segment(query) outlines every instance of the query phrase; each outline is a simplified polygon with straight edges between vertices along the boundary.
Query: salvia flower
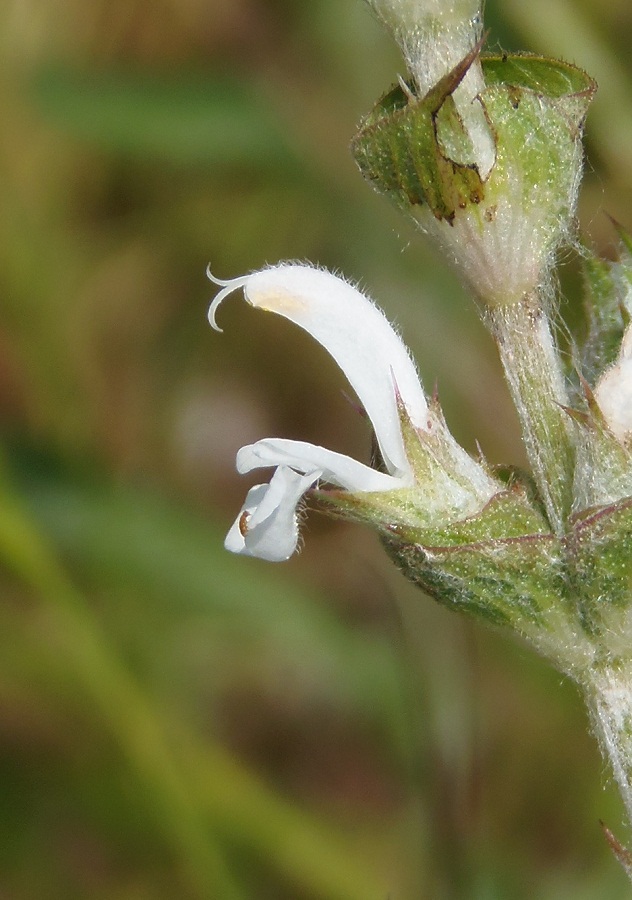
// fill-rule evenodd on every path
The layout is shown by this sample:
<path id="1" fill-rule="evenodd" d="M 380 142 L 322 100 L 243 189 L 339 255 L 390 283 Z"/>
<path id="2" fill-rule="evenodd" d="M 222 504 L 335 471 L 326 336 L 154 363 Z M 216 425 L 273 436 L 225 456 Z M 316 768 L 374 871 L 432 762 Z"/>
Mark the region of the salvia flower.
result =
<path id="1" fill-rule="evenodd" d="M 408 350 L 380 310 L 355 287 L 331 273 L 306 265 L 283 264 L 224 282 L 208 275 L 221 289 L 209 309 L 209 320 L 216 329 L 216 311 L 227 295 L 240 288 L 250 305 L 285 317 L 312 335 L 331 355 L 343 371 L 371 421 L 384 472 L 344 455 L 306 442 L 270 437 L 239 449 L 236 467 L 241 474 L 265 467 L 275 470 L 269 483 L 252 487 L 224 545 L 231 551 L 272 561 L 286 560 L 295 551 L 299 537 L 297 510 L 305 493 L 321 482 L 344 490 L 328 495 L 332 504 L 351 517 L 365 520 L 385 529 L 421 519 L 457 519 L 477 512 L 499 490 L 499 484 L 452 439 L 436 406 L 427 401 Z"/>

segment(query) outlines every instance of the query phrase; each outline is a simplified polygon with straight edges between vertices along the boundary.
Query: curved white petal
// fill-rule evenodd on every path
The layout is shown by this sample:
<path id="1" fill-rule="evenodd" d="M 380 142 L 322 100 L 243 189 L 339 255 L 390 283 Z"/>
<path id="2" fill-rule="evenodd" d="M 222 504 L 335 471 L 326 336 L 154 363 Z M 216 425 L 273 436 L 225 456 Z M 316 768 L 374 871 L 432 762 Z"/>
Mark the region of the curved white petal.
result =
<path id="1" fill-rule="evenodd" d="M 243 287 L 246 299 L 253 306 L 279 314 L 305 329 L 328 351 L 342 369 L 365 409 L 372 423 L 380 449 L 388 470 L 396 475 L 410 474 L 410 466 L 405 454 L 398 413 L 396 396 L 398 392 L 414 425 L 426 430 L 427 403 L 414 365 L 405 346 L 384 315 L 367 297 L 354 287 L 331 273 L 304 265 L 282 264 L 230 282 L 214 280 L 223 287 L 209 309 L 209 321 L 216 328 L 215 313 L 220 303 L 231 290 Z"/>
<path id="2" fill-rule="evenodd" d="M 318 470 L 321 479 L 350 491 L 389 491 L 409 485 L 411 480 L 404 478 L 397 478 L 369 467 L 343 454 L 304 442 L 284 439 L 271 438 L 260 440 L 254 444 L 243 447 L 238 451 L 236 465 L 238 473 L 244 474 L 258 468 L 273 466 L 289 467 L 307 475 Z"/>
<path id="3" fill-rule="evenodd" d="M 296 509 L 303 495 L 320 477 L 319 470 L 306 475 L 300 475 L 291 469 L 282 466 L 276 470 L 269 484 L 257 485 L 250 489 L 238 516 L 226 537 L 224 547 L 231 552 L 275 562 L 287 560 L 296 550 L 298 539 L 298 525 Z"/>

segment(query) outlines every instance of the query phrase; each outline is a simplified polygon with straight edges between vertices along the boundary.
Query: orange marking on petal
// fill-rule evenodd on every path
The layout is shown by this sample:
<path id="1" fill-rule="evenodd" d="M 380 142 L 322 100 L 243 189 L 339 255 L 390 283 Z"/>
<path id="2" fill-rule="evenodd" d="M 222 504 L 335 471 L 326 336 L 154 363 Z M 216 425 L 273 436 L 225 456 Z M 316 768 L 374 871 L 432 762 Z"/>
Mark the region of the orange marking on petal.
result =
<path id="1" fill-rule="evenodd" d="M 248 511 L 244 511 L 239 519 L 238 525 L 241 535 L 245 538 L 248 532 L 248 522 L 251 516 L 251 515 Z"/>

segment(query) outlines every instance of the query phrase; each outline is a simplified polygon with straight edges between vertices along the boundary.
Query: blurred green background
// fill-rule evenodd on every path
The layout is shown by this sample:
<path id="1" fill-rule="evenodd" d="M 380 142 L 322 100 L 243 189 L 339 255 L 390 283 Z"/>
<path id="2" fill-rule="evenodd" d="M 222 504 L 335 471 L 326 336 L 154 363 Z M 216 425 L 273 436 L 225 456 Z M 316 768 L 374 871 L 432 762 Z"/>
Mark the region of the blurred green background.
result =
<path id="1" fill-rule="evenodd" d="M 367 460 L 370 435 L 342 393 L 345 381 L 324 352 L 295 328 L 232 299 L 220 310 L 221 336 L 204 321 L 213 288 L 203 277 L 206 264 L 225 279 L 282 259 L 310 259 L 361 281 L 403 331 L 430 391 L 436 381 L 453 433 L 474 452 L 477 440 L 491 462 L 523 462 L 518 432 L 491 341 L 458 283 L 393 209 L 363 184 L 346 149 L 356 124 L 404 65 L 361 0 L 6 0 L 0 6 L 1 203 L 0 278 L 0 575 L 0 897 L 4 900 L 444 900 L 587 900 L 629 897 L 629 885 L 609 853 L 597 820 L 623 833 L 623 813 L 573 687 L 511 640 L 440 610 L 391 568 L 372 533 L 311 514 L 305 527 L 305 552 L 280 566 L 230 557 L 221 544 L 250 483 L 234 473 L 234 451 L 246 442 L 270 435 L 304 438 Z M 632 228 L 632 8 L 627 0 L 488 0 L 489 47 L 551 52 L 590 69 L 601 87 L 587 126 L 588 164 L 580 212 L 582 234 L 608 255 L 615 247 L 605 210 Z M 578 266 L 564 254 L 562 310 L 574 322 L 580 302 Z"/>

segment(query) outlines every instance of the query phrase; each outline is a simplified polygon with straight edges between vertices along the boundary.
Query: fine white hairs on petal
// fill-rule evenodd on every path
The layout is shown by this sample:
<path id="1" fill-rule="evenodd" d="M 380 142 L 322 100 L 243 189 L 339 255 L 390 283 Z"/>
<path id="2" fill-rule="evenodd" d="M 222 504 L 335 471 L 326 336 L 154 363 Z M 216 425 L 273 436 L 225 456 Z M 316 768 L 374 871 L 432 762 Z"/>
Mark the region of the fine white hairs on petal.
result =
<path id="1" fill-rule="evenodd" d="M 381 311 L 355 287 L 329 272 L 304 265 L 283 264 L 254 273 L 245 279 L 244 291 L 247 301 L 256 307 L 277 313 L 303 328 L 325 348 L 339 365 L 359 398 L 371 422 L 388 471 L 395 476 L 409 476 L 411 472 L 404 448 L 396 396 L 397 391 L 414 425 L 421 429 L 427 430 L 427 403 L 414 365 L 404 344 Z M 220 295 L 224 297 L 232 285 L 226 285 Z M 217 297 L 212 306 L 213 311 L 218 307 Z"/>
<path id="2" fill-rule="evenodd" d="M 239 474 L 245 474 L 255 469 L 282 465 L 306 474 L 318 470 L 322 480 L 352 492 L 367 492 L 395 490 L 406 486 L 408 481 L 380 472 L 343 454 L 315 445 L 300 441 L 276 438 L 258 440 L 255 444 L 242 447 L 237 454 L 236 467 Z"/>

